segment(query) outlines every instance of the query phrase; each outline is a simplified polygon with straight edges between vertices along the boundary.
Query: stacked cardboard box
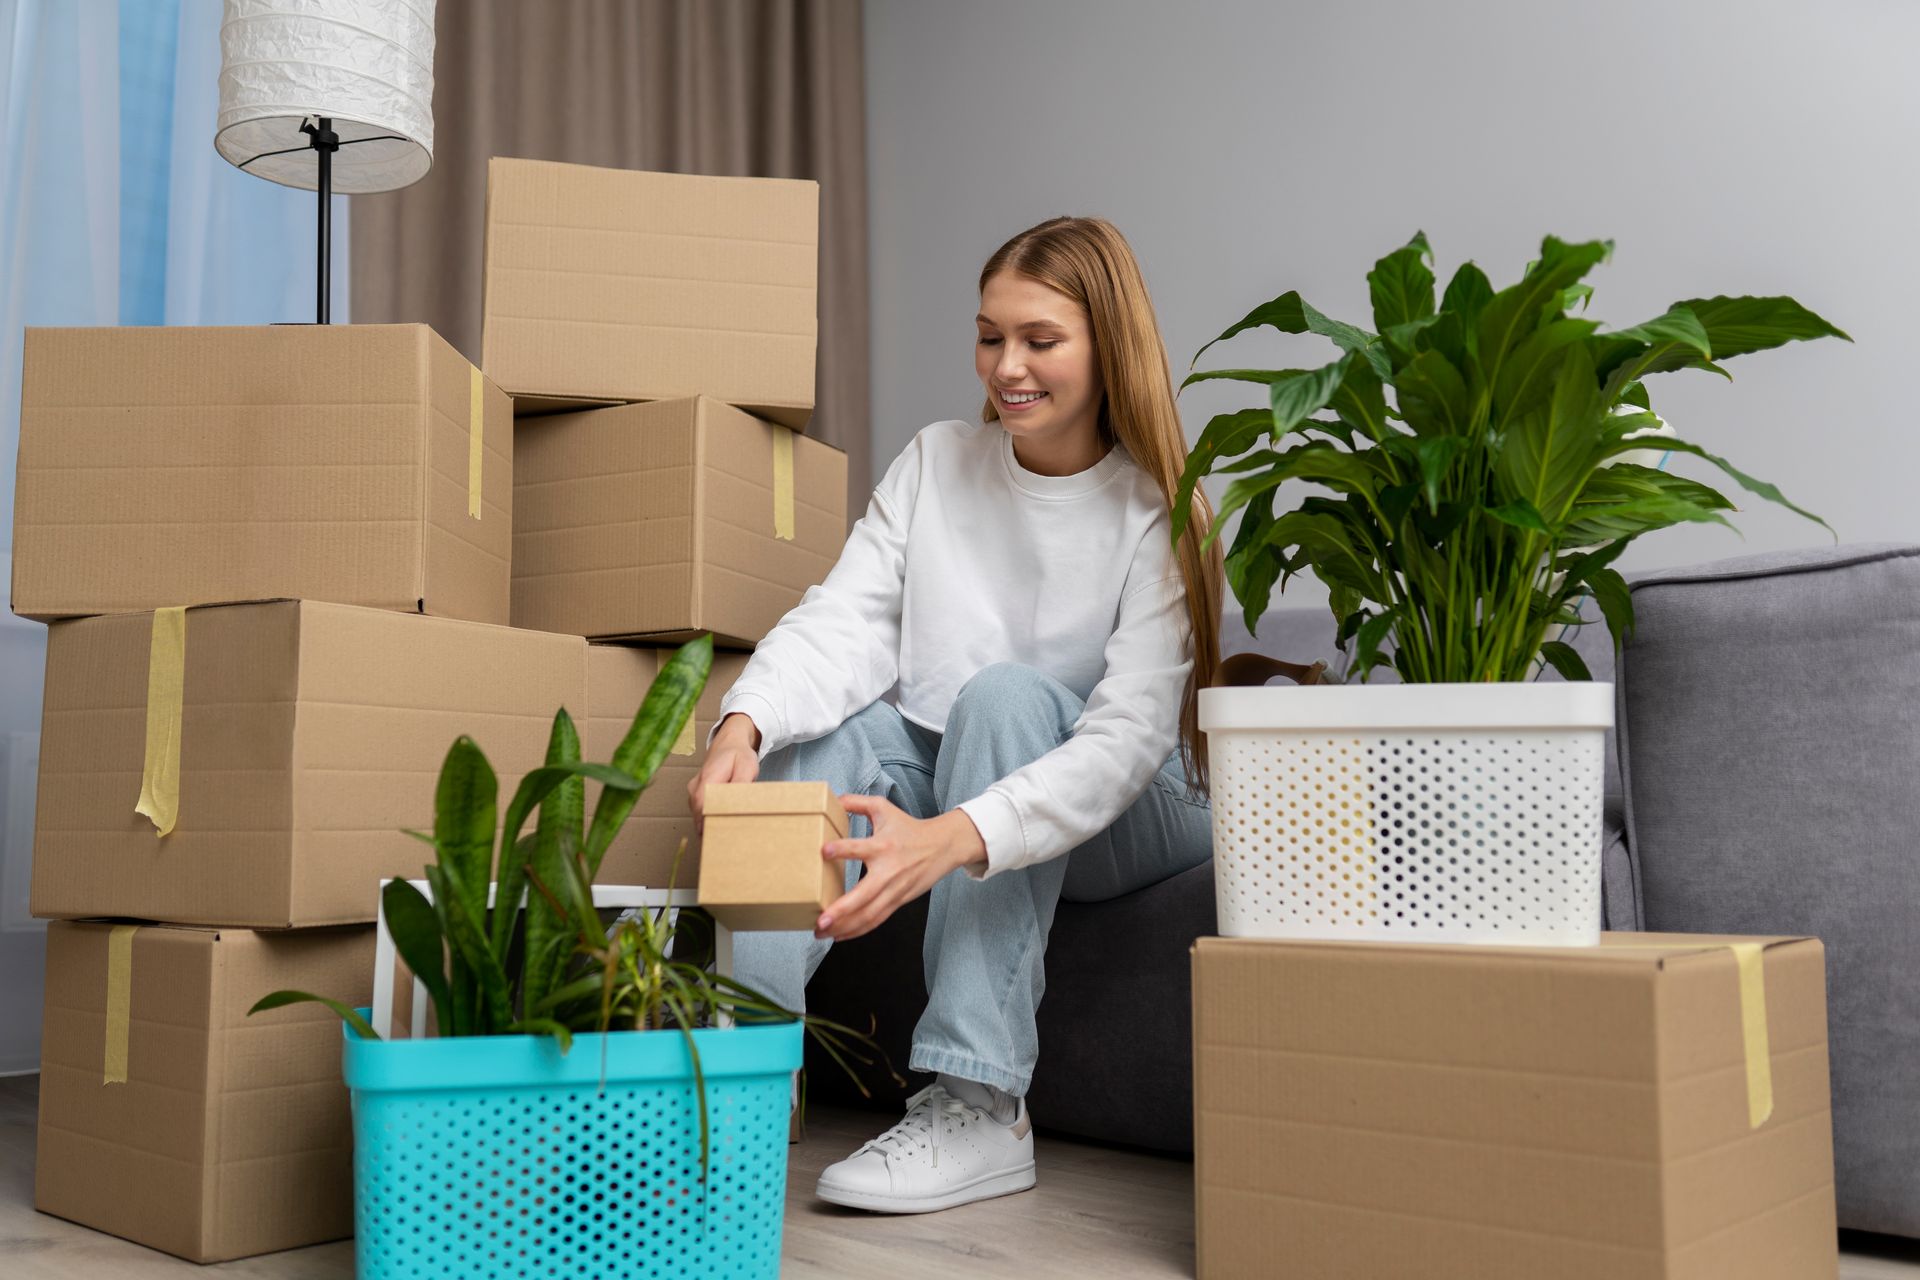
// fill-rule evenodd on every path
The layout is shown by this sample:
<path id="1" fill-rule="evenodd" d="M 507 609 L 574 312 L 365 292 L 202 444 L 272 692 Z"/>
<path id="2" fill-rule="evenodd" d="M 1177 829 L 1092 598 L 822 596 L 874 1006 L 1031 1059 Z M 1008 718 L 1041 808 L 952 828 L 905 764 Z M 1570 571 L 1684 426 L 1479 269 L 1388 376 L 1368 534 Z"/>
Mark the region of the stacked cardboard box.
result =
<path id="1" fill-rule="evenodd" d="M 1803 1280 L 1837 1273 L 1823 955 L 1816 939 L 1608 934 L 1600 948 L 1553 949 L 1201 939 L 1193 949 L 1197 1274 L 1207 1278 L 1292 1275 L 1363 1280 L 1707 1280 Z"/>
<path id="2" fill-rule="evenodd" d="M 817 323 L 818 186 L 814 182 L 635 172 L 512 159 L 490 162 L 486 223 L 483 364 L 515 400 L 515 512 L 511 617 L 514 626 L 581 636 L 594 642 L 589 689 L 626 688 L 591 716 L 584 745 L 609 751 L 667 646 L 706 633 L 723 649 L 749 650 L 829 571 L 847 530 L 845 454 L 802 433 L 812 417 Z M 602 881 L 662 883 L 681 836 L 690 838 L 675 883 L 695 884 L 700 860 L 685 801 L 692 762 L 663 771 L 600 870 Z M 719 654 L 695 726 L 703 744 L 722 696 L 746 662 L 739 654 Z"/>
<path id="3" fill-rule="evenodd" d="M 32 906 L 51 926 L 36 1201 L 41 1209 L 203 1262 L 334 1239 L 351 1231 L 350 1126 L 335 1017 L 314 1005 L 245 1017 L 261 994 L 290 987 L 368 1003 L 378 881 L 419 874 L 424 850 L 403 831 L 431 826 L 434 774 L 457 735 L 480 742 L 507 792 L 542 758 L 555 709 L 574 711 L 588 759 L 608 759 L 670 650 L 662 646 L 706 631 L 748 648 L 829 568 L 845 534 L 845 458 L 798 433 L 812 413 L 817 199 L 815 184 L 637 174 L 501 161 L 488 201 L 486 377 L 423 325 L 31 331 L 25 347 L 12 607 L 50 625 Z M 600 868 L 609 884 L 694 884 L 698 854 L 676 865 L 694 762 L 744 654 L 722 653 L 691 723 Z M 564 407 L 571 414 L 515 421 L 514 412 Z M 536 479 L 521 491 L 517 457 Z M 516 589 L 514 558 L 532 567 Z"/>

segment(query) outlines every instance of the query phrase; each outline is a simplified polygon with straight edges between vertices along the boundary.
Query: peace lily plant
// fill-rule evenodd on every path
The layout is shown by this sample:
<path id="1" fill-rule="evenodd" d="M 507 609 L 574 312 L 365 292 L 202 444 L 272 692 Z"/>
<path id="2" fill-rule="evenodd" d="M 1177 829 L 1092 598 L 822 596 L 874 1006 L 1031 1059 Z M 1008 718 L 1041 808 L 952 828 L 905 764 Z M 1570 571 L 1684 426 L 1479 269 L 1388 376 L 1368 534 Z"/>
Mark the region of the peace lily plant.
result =
<path id="1" fill-rule="evenodd" d="M 1848 335 L 1789 297 L 1719 297 L 1681 301 L 1647 322 L 1611 332 L 1581 315 L 1592 291 L 1583 278 L 1611 255 L 1611 241 L 1568 243 L 1549 236 L 1519 282 L 1497 292 L 1472 262 L 1459 267 L 1437 300 L 1428 241 L 1420 233 L 1368 273 L 1374 331 L 1329 318 L 1291 291 L 1255 309 L 1201 349 L 1256 327 L 1325 336 L 1339 349 L 1339 357 L 1315 369 L 1217 369 L 1190 373 L 1181 386 L 1221 379 L 1266 387 L 1266 404 L 1213 417 L 1189 456 L 1173 512 L 1176 541 L 1188 522 L 1193 489 L 1209 474 L 1231 473 L 1209 541 L 1233 512 L 1243 513 L 1224 566 L 1252 631 L 1275 589 L 1307 569 L 1327 585 L 1341 646 L 1353 645 L 1351 679 L 1386 664 L 1408 683 L 1520 681 L 1547 662 L 1570 679 L 1591 678 L 1578 654 L 1549 630 L 1582 623 L 1578 600 L 1594 597 L 1617 645 L 1632 633 L 1633 603 L 1614 562 L 1640 535 L 1683 522 L 1725 523 L 1733 503 L 1716 489 L 1629 458 L 1659 429 L 1658 448 L 1702 457 L 1749 491 L 1825 526 L 1825 522 L 1695 443 L 1664 434 L 1644 379 L 1681 368 L 1725 374 L 1722 361 L 1793 341 Z M 1276 513 L 1277 488 L 1296 478 L 1326 490 Z"/>

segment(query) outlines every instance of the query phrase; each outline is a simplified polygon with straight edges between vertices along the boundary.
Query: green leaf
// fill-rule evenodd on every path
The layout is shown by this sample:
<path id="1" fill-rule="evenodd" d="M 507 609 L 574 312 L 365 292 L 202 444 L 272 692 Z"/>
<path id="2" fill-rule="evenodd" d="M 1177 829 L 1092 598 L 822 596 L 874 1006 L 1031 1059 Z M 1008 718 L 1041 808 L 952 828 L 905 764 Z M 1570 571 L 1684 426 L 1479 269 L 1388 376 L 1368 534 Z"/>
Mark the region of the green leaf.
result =
<path id="1" fill-rule="evenodd" d="M 1442 311 L 1456 314 L 1460 319 L 1467 335 L 1476 335 L 1479 316 L 1495 294 L 1485 273 L 1471 262 L 1465 262 L 1458 268 L 1446 288 L 1441 303 Z"/>
<path id="2" fill-rule="evenodd" d="M 1182 382 L 1181 389 L 1193 384 L 1217 380 L 1244 382 L 1262 385 L 1270 385 L 1300 376 L 1311 371 L 1295 369 L 1272 370 L 1243 368 L 1233 368 L 1194 372 L 1189 375 Z"/>
<path id="3" fill-rule="evenodd" d="M 1520 283 L 1494 294 L 1481 311 L 1476 336 L 1478 358 L 1489 384 L 1498 385 L 1500 370 L 1511 350 L 1539 327 L 1545 313 L 1556 308 L 1561 292 L 1609 256 L 1612 246 L 1608 240 L 1571 244 L 1547 236 L 1539 258 Z"/>
<path id="4" fill-rule="evenodd" d="M 1272 415 L 1272 429 L 1276 440 L 1289 433 L 1311 415 L 1325 409 L 1341 387 L 1351 361 L 1351 355 L 1343 356 L 1327 365 L 1272 384 L 1270 388 L 1270 404 Z"/>
<path id="5" fill-rule="evenodd" d="M 1356 633 L 1355 654 L 1349 670 L 1352 678 L 1364 682 L 1368 674 L 1382 662 L 1381 648 L 1396 619 L 1396 611 L 1389 610 L 1372 616 L 1360 625 Z"/>
<path id="6" fill-rule="evenodd" d="M 1592 681 L 1592 676 L 1583 659 L 1570 645 L 1558 640 L 1550 640 L 1541 644 L 1540 655 L 1568 681 Z"/>
<path id="7" fill-rule="evenodd" d="M 1422 436 L 1465 435 L 1471 426 L 1471 409 L 1466 385 L 1458 370 L 1438 351 L 1428 350 L 1420 353 L 1400 371 L 1395 381 L 1397 403 L 1401 413 L 1415 433 Z"/>
<path id="8" fill-rule="evenodd" d="M 250 1015 L 298 1003 L 317 1003 L 327 1007 L 349 1024 L 363 1039 L 377 1041 L 382 1038 L 358 1010 L 336 1000 L 297 990 L 280 990 L 261 998 L 247 1011 Z"/>
<path id="9" fill-rule="evenodd" d="M 1192 496 L 1201 479 L 1210 473 L 1218 459 L 1238 456 L 1249 449 L 1272 429 L 1272 413 L 1270 407 L 1245 409 L 1218 415 L 1209 421 L 1187 458 L 1172 511 L 1172 541 L 1177 544 L 1190 521 Z"/>
<path id="10" fill-rule="evenodd" d="M 1525 499 L 1516 499 L 1499 506 L 1486 509 L 1487 514 L 1494 519 L 1517 528 L 1550 536 L 1550 530 L 1538 511 Z"/>
<path id="11" fill-rule="evenodd" d="M 1658 317 L 1628 329 L 1596 335 L 1592 353 L 1597 374 L 1613 386 L 1622 388 L 1647 374 L 1689 367 L 1719 369 L 1711 363 L 1714 355 L 1706 329 L 1691 310 L 1679 305 Z"/>
<path id="12" fill-rule="evenodd" d="M 1621 574 L 1613 568 L 1604 568 L 1593 573 L 1587 580 L 1588 589 L 1599 605 L 1614 640 L 1616 650 L 1631 640 L 1634 624 L 1634 613 L 1630 590 Z"/>
<path id="13" fill-rule="evenodd" d="M 1619 392 L 1619 402 L 1635 406 L 1646 411 L 1651 411 L 1650 400 L 1646 389 L 1643 383 L 1635 381 L 1624 385 Z"/>
<path id="14" fill-rule="evenodd" d="M 1776 486 L 1750 476 L 1736 468 L 1728 461 L 1690 442 L 1670 437 L 1662 437 L 1649 443 L 1651 447 L 1690 454 L 1710 462 L 1748 491 L 1794 512 L 1826 529 L 1837 540 L 1837 534 L 1825 520 L 1787 499 Z"/>
<path id="15" fill-rule="evenodd" d="M 541 802 L 534 835 L 520 842 L 525 851 L 521 859 L 550 890 L 560 883 L 562 858 L 573 858 L 584 840 L 584 781 L 577 776 L 564 780 Z M 545 893 L 529 892 L 522 968 L 521 1009 L 527 1011 L 550 990 L 569 950 L 570 931 L 565 916 L 555 910 Z M 581 744 L 569 718 L 564 731 L 557 717 L 545 761 L 546 766 L 564 766 L 578 762 Z"/>
<path id="16" fill-rule="evenodd" d="M 610 789 L 637 792 L 643 787 L 639 780 L 612 765 L 574 760 L 565 764 L 545 765 L 526 774 L 511 803 L 502 835 L 502 853 L 491 935 L 496 952 L 504 955 L 525 886 L 525 857 L 519 839 L 527 813 L 561 786 L 580 779 L 591 779 Z M 578 753 L 578 737 L 570 718 L 562 708 L 552 732 L 557 735 L 564 731 L 572 737 L 574 755 Z"/>
<path id="17" fill-rule="evenodd" d="M 1497 460 L 1497 470 L 1511 497 L 1527 500 L 1551 526 L 1558 522 L 1592 468 L 1599 398 L 1591 362 L 1583 346 L 1575 344 L 1565 348 L 1548 403 L 1519 419 L 1508 431 Z"/>
<path id="18" fill-rule="evenodd" d="M 1375 326 L 1383 335 L 1390 329 L 1422 320 L 1434 314 L 1434 276 L 1427 264 L 1431 257 L 1431 251 L 1423 232 L 1417 232 L 1406 246 L 1378 260 L 1367 276 Z"/>
<path id="19" fill-rule="evenodd" d="M 1202 547 L 1210 546 L 1219 533 L 1227 516 L 1243 507 L 1256 496 L 1269 493 L 1287 480 L 1296 479 L 1318 482 L 1343 491 L 1369 493 L 1375 485 L 1375 472 L 1363 458 L 1347 452 L 1326 441 L 1313 440 L 1282 453 L 1269 454 L 1265 470 L 1234 480 L 1223 493 L 1217 518 Z"/>
<path id="20" fill-rule="evenodd" d="M 498 1034 L 513 1021 L 507 980 L 499 959 L 489 947 L 478 918 L 469 912 L 467 905 L 471 887 L 461 884 L 458 872 L 444 863 L 427 867 L 427 877 L 434 894 L 434 905 L 446 938 L 460 958 L 470 980 L 477 984 L 479 1018 L 469 1031 L 456 1030 L 454 1034 Z"/>
<path id="21" fill-rule="evenodd" d="M 1679 498 L 1710 509 L 1731 510 L 1734 503 L 1712 487 L 1674 473 L 1624 462 L 1615 462 L 1592 473 L 1583 487 L 1569 518 L 1578 520 L 1583 505 L 1602 505 L 1661 495 Z"/>
<path id="22" fill-rule="evenodd" d="M 1214 344 L 1256 327 L 1272 327 L 1282 332 L 1293 334 L 1309 332 L 1330 338 L 1344 351 L 1359 351 L 1373 344 L 1374 336 L 1354 326 L 1329 318 L 1305 302 L 1295 290 L 1288 292 L 1256 308 L 1197 351 L 1189 368 Z"/>
<path id="23" fill-rule="evenodd" d="M 713 650 L 712 636 L 704 635 L 682 645 L 660 671 L 611 761 L 643 786 L 649 782 L 692 712 L 710 673 Z M 607 788 L 598 799 L 584 849 L 589 880 L 596 874 L 602 857 L 637 801 L 639 792 Z"/>
<path id="24" fill-rule="evenodd" d="M 1706 332 L 1713 359 L 1721 360 L 1802 340 L 1833 336 L 1851 342 L 1849 335 L 1789 297 L 1718 297 L 1707 299 L 1693 299 L 1675 305 L 1693 313 Z"/>
<path id="25" fill-rule="evenodd" d="M 1427 499 L 1429 513 L 1437 511 L 1440 504 L 1440 490 L 1453 463 L 1467 449 L 1467 442 L 1459 436 L 1442 436 L 1422 439 L 1415 444 L 1421 476 L 1423 491 Z"/>
<path id="26" fill-rule="evenodd" d="M 1354 361 L 1349 366 L 1327 404 L 1341 422 L 1357 433 L 1380 443 L 1396 433 L 1388 424 L 1383 385 L 1380 374 L 1368 363 Z"/>
<path id="27" fill-rule="evenodd" d="M 1566 348 L 1589 337 L 1598 327 L 1597 322 L 1575 319 L 1560 319 L 1549 322 L 1522 341 L 1502 366 L 1494 392 L 1494 401 L 1501 416 L 1512 419 L 1531 411 L 1550 394 Z"/>
<path id="28" fill-rule="evenodd" d="M 1562 546 L 1590 546 L 1622 539 L 1631 539 L 1655 530 L 1683 523 L 1714 523 L 1730 528 L 1734 527 L 1718 510 L 1679 498 L 1662 495 L 1609 504 L 1583 505 L 1573 512 L 1561 533 Z"/>
<path id="29" fill-rule="evenodd" d="M 485 919 L 487 886 L 493 879 L 493 855 L 497 815 L 497 779 L 484 754 L 470 737 L 463 735 L 456 739 L 444 760 L 436 788 L 434 834 L 440 865 L 450 867 L 465 897 L 462 905 L 474 919 Z"/>
<path id="30" fill-rule="evenodd" d="M 383 887 L 382 900 L 387 929 L 401 958 L 423 985 L 433 1001 L 438 1026 L 448 1035 L 453 1024 L 452 994 L 446 973 L 445 945 L 438 916 L 434 908 L 411 882 L 394 878 Z"/>

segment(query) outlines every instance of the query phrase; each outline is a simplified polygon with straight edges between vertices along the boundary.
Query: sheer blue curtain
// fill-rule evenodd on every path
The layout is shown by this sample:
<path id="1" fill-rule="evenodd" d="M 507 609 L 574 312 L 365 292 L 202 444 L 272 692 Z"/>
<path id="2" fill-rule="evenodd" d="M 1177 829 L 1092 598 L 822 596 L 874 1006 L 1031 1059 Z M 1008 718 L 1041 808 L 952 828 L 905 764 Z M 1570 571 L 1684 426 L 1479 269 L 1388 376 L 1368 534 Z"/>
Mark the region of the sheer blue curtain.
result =
<path id="1" fill-rule="evenodd" d="M 220 2 L 210 0 L 0 0 L 0 571 L 10 566 L 23 328 L 30 325 L 247 324 L 313 319 L 315 197 L 242 174 L 217 156 L 211 144 L 218 97 Z M 43 944 L 40 929 L 27 915 L 45 630 L 0 611 L 0 974 L 0 1074 L 37 1069 Z M 347 207 L 335 201 L 333 316 L 347 317 Z"/>

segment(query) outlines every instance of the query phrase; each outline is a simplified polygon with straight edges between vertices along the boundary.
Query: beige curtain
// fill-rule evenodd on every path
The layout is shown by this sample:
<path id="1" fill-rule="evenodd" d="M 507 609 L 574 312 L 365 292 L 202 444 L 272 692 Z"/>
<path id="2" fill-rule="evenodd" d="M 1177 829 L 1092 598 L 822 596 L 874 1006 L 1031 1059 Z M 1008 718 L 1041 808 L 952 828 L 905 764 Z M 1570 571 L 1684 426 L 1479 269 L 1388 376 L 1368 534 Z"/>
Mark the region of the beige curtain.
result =
<path id="1" fill-rule="evenodd" d="M 871 483 L 862 25 L 860 0 L 439 0 L 437 25 L 434 167 L 424 180 L 399 192 L 355 197 L 352 211 L 351 316 L 358 323 L 425 321 L 476 362 L 480 351 L 482 235 L 486 160 L 493 155 L 715 175 L 811 178 L 821 183 L 818 403 L 810 434 L 848 452 L 850 519 L 864 512 Z"/>

